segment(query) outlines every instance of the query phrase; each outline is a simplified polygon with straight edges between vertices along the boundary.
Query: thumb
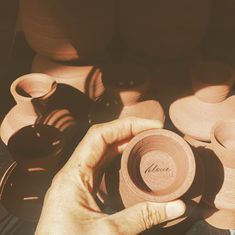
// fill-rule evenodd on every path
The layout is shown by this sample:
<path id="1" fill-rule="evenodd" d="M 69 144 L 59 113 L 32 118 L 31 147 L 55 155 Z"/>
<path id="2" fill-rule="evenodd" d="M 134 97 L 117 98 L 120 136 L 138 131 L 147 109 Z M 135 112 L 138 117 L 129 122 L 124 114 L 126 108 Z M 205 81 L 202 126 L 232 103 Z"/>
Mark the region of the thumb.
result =
<path id="1" fill-rule="evenodd" d="M 186 208 L 184 202 L 180 200 L 164 203 L 145 202 L 137 204 L 120 212 L 114 214 L 108 217 L 118 230 L 119 234 L 129 234 L 127 235 L 137 234 L 145 230 L 150 228 L 154 225 L 170 220 L 174 219 L 184 214 Z"/>

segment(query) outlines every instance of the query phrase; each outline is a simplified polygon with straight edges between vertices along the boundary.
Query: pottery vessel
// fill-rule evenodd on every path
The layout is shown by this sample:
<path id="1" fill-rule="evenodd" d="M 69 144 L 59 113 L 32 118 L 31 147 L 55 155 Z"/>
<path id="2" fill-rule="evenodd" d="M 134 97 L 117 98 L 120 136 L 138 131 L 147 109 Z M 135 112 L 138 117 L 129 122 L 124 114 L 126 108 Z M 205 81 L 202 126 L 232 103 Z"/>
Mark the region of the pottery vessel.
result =
<path id="1" fill-rule="evenodd" d="M 207 31 L 211 5 L 211 0 L 182 0 L 173 2 L 171 1 L 156 1 L 152 0 L 144 3 L 141 2 L 120 0 L 118 3 L 119 21 L 118 28 L 119 26 L 120 37 L 125 47 L 125 49 L 142 56 L 149 56 L 156 57 L 161 60 L 171 59 L 183 56 L 189 53 L 198 45 L 205 35 Z M 130 11 L 132 16 L 130 19 Z"/>
<path id="2" fill-rule="evenodd" d="M 52 179 L 53 175 L 49 175 L 44 171 L 39 170 L 37 171 L 30 171 L 26 172 L 21 170 L 16 162 L 13 162 L 6 171 L 2 177 L 0 183 L 0 199 L 1 203 L 6 210 L 11 214 L 25 221 L 38 222 L 39 216 L 40 216 L 45 194 L 50 186 Z"/>
<path id="3" fill-rule="evenodd" d="M 185 138 L 194 148 L 194 153 L 203 160 L 206 174 L 206 189 L 203 196 L 203 201 L 205 202 L 204 211 L 204 217 L 207 222 L 215 227 L 222 229 L 235 229 L 235 202 L 234 191 L 235 163 L 234 159 L 235 149 L 235 144 L 234 140 L 235 136 L 235 120 L 224 120 L 216 123 L 211 130 L 211 142 L 207 143 L 195 140 L 190 137 Z"/>
<path id="4" fill-rule="evenodd" d="M 150 91 L 150 74 L 148 70 L 145 66 L 136 64 L 131 62 L 122 62 L 124 63 L 110 65 L 102 69 L 102 79 L 105 87 L 105 91 L 98 101 L 97 100 L 91 110 L 90 115 L 90 123 L 98 123 L 125 117 L 132 116 L 151 119 L 157 119 L 164 122 L 165 118 L 164 111 L 160 103 L 155 99 L 153 95 Z"/>
<path id="5" fill-rule="evenodd" d="M 20 8 L 24 33 L 27 41 L 32 48 L 38 53 L 52 59 L 57 60 L 66 61 L 79 59 L 82 60 L 87 60 L 97 56 L 102 57 L 106 50 L 107 45 L 111 41 L 113 34 L 113 18 L 114 10 L 113 1 L 105 0 L 95 2 L 69 1 L 71 2 L 63 1 L 58 2 L 43 0 L 20 0 Z"/>
<path id="6" fill-rule="evenodd" d="M 187 206 L 186 214 L 176 220 L 163 224 L 166 227 L 174 225 L 179 223 L 194 213 L 200 200 L 202 195 L 204 178 L 201 166 L 195 158 L 188 144 L 178 135 L 168 130 L 149 130 L 138 135 L 131 140 L 122 154 L 121 159 L 117 157 L 114 163 L 106 171 L 101 187 L 100 197 L 105 205 L 117 210 L 132 206 L 137 203 L 145 201 L 162 202 L 170 201 L 180 198 L 186 202 Z"/>
<path id="7" fill-rule="evenodd" d="M 43 73 L 51 76 L 55 79 L 57 83 L 61 83 L 66 84 L 75 88 L 88 95 L 90 99 L 96 100 L 104 91 L 104 87 L 101 78 L 101 73 L 100 69 L 94 66 L 83 66 L 71 65 L 60 62 L 57 62 L 40 55 L 36 55 L 33 60 L 32 65 L 31 71 L 34 73 Z"/>
<path id="8" fill-rule="evenodd" d="M 7 114 L 2 122 L 0 135 L 3 142 L 7 145 L 9 138 L 15 133 L 24 127 L 36 124 L 43 124 L 52 126 L 58 129 L 67 135 L 71 135 L 75 130 L 78 131 L 78 126 L 82 127 L 87 127 L 86 106 L 89 106 L 84 97 L 76 89 L 75 92 L 71 89 L 66 87 L 62 87 L 58 84 L 57 84 L 53 78 L 47 75 L 38 73 L 24 75 L 16 79 L 12 84 L 10 90 L 16 102 L 16 104 Z M 75 111 L 71 104 L 70 104 L 73 99 L 73 106 L 76 104 Z M 79 113 L 79 108 L 83 109 L 81 115 L 81 110 Z"/>
<path id="9" fill-rule="evenodd" d="M 217 61 L 207 61 L 198 63 L 191 69 L 192 91 L 188 91 L 171 104 L 169 112 L 171 120 L 177 129 L 181 131 L 184 134 L 192 137 L 195 139 L 203 141 L 210 141 L 210 132 L 212 127 L 217 121 L 235 117 L 235 96 L 231 94 L 232 85 L 234 84 L 234 71 L 230 66 Z"/>

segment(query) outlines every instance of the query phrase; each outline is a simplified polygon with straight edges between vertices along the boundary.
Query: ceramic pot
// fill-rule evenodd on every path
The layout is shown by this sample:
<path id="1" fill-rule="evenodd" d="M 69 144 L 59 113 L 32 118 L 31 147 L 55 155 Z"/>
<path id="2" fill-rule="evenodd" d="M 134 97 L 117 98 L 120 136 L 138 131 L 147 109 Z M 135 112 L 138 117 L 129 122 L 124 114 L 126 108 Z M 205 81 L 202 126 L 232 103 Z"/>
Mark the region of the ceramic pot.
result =
<path id="1" fill-rule="evenodd" d="M 153 119 L 157 119 L 164 122 L 165 118 L 163 109 L 161 105 L 154 97 L 151 93 L 149 85 L 150 83 L 150 73 L 147 68 L 141 65 L 135 64 L 131 62 L 121 62 L 123 63 L 107 66 L 102 70 L 102 78 L 105 87 L 105 91 L 103 95 L 96 102 L 93 106 L 90 113 L 90 123 L 98 123 L 124 117 L 133 116 L 144 118 Z"/>
<path id="2" fill-rule="evenodd" d="M 116 158 L 115 162 L 105 171 L 105 177 L 101 186 L 101 192 L 100 197 L 106 206 L 110 207 L 116 210 L 120 210 L 126 207 L 129 207 L 139 202 L 147 201 L 160 202 L 164 202 L 174 200 L 180 198 L 186 202 L 187 206 L 187 213 L 178 219 L 164 224 L 166 227 L 174 225 L 182 221 L 194 212 L 201 199 L 203 187 L 203 173 L 200 163 L 196 162 L 192 151 L 187 143 L 179 135 L 167 130 L 150 130 L 142 133 L 133 138 L 128 144 L 121 158 Z"/>
<path id="3" fill-rule="evenodd" d="M 163 60 L 175 58 L 186 55 L 197 46 L 203 38 L 207 30 L 211 5 L 211 0 L 202 1 L 204 0 L 181 0 L 176 2 L 168 1 L 156 1 L 152 0 L 144 3 L 141 2 L 120 0 L 118 3 L 119 21 L 118 28 L 119 26 L 120 37 L 126 49 L 135 53 L 139 53 L 140 55 L 153 56 Z M 130 11 L 132 16 L 130 19 Z"/>
<path id="4" fill-rule="evenodd" d="M 108 44 L 111 40 L 113 35 L 113 1 L 103 0 L 98 3 L 89 1 L 85 2 L 79 1 L 61 1 L 59 2 L 43 0 L 20 0 L 20 9 L 22 17 L 23 28 L 27 42 L 37 53 L 52 59 L 57 60 L 66 61 L 79 59 L 82 60 L 87 60 L 105 54 L 106 48 Z"/>
<path id="5" fill-rule="evenodd" d="M 50 186 L 52 179 L 53 175 L 49 175 L 44 171 L 34 171 L 22 172 L 17 163 L 13 162 L 6 171 L 2 177 L 0 183 L 0 199 L 1 203 L 6 210 L 11 214 L 23 220 L 34 222 L 37 222 L 39 218 L 43 204 L 44 198 L 46 192 Z"/>
<path id="6" fill-rule="evenodd" d="M 54 126 L 68 136 L 77 131 L 79 126 L 87 127 L 87 118 L 86 107 L 90 103 L 87 103 L 83 96 L 76 90 L 75 95 L 73 89 L 59 86 L 53 78 L 47 75 L 36 73 L 20 76 L 12 84 L 10 90 L 16 102 L 16 104 L 6 115 L 1 125 L 1 138 L 6 145 L 10 137 L 19 130 L 24 127 L 36 124 L 42 124 Z M 82 114 L 78 110 L 79 104 L 82 110 Z M 77 107 L 71 107 L 75 105 Z"/>
<path id="7" fill-rule="evenodd" d="M 235 117 L 235 96 L 231 95 L 231 89 L 234 82 L 234 71 L 230 66 L 216 61 L 208 61 L 196 64 L 191 70 L 192 87 L 192 91 L 188 91 L 171 104 L 169 111 L 170 118 L 176 128 L 184 134 L 192 137 L 195 139 L 203 141 L 210 141 L 210 132 L 212 127 L 217 121 Z"/>
<path id="8" fill-rule="evenodd" d="M 33 60 L 32 65 L 31 71 L 34 73 L 43 73 L 51 76 L 55 79 L 57 83 L 61 83 L 66 84 L 75 88 L 88 95 L 90 99 L 96 100 L 104 91 L 104 87 L 101 78 L 101 70 L 94 66 L 84 66 L 68 65 L 51 60 L 45 57 L 40 55 L 36 55 Z"/>
<path id="9" fill-rule="evenodd" d="M 211 131 L 211 143 L 205 143 L 195 140 L 190 137 L 186 137 L 187 141 L 194 147 L 194 151 L 197 156 L 201 158 L 204 164 L 206 175 L 206 189 L 203 196 L 203 201 L 205 202 L 204 211 L 204 217 L 207 222 L 215 227 L 222 229 L 231 229 L 235 228 L 235 213 L 234 182 L 234 175 L 235 163 L 233 157 L 235 152 L 234 151 L 235 147 L 234 143 L 235 131 L 235 120 L 224 120 L 216 123 L 213 127 Z"/>

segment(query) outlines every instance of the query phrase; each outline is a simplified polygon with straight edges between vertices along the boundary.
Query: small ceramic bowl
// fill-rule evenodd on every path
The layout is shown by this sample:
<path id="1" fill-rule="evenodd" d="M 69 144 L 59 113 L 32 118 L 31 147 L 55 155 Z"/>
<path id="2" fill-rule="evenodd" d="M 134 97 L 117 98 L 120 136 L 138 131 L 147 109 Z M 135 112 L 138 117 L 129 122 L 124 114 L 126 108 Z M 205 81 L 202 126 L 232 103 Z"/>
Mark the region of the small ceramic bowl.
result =
<path id="1" fill-rule="evenodd" d="M 151 131 L 146 131 L 138 135 L 132 139 L 126 148 L 122 156 L 121 163 L 121 173 L 126 184 L 136 196 L 146 201 L 164 202 L 174 200 L 185 194 L 192 184 L 194 180 L 196 168 L 194 156 L 192 151 L 187 143 L 178 135 L 168 130 L 149 130 Z"/>

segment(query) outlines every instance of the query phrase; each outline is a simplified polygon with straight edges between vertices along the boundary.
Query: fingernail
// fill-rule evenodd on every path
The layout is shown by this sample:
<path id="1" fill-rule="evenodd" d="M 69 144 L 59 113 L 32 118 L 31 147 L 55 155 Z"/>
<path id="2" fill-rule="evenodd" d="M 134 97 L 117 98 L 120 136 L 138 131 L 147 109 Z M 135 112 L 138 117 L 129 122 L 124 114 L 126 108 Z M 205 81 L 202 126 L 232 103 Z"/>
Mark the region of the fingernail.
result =
<path id="1" fill-rule="evenodd" d="M 170 219 L 176 218 L 184 214 L 186 209 L 186 207 L 184 203 L 185 202 L 183 202 L 179 200 L 177 201 L 167 203 L 166 208 L 166 214 L 169 220 Z"/>

